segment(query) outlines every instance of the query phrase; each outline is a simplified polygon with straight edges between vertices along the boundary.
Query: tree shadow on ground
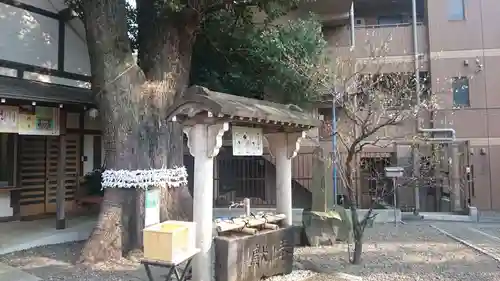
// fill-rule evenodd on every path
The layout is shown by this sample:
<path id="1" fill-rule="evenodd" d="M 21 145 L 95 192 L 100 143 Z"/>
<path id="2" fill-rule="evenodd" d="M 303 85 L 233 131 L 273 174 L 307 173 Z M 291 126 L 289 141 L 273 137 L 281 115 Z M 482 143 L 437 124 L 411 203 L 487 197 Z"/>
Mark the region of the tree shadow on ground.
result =
<path id="1" fill-rule="evenodd" d="M 449 280 L 457 281 L 461 280 L 492 281 L 500 280 L 500 272 L 498 263 L 488 256 L 480 253 L 453 240 L 431 227 L 429 223 L 412 223 L 396 227 L 392 224 L 376 225 L 372 228 L 367 228 L 365 233 L 362 257 L 363 261 L 361 265 L 351 265 L 348 261 L 347 245 L 343 243 L 325 248 L 312 248 L 298 250 L 298 259 L 304 262 L 304 267 L 328 274 L 333 274 L 339 272 L 360 276 L 367 280 Z M 500 241 L 479 237 L 473 243 L 498 248 Z M 453 224 L 459 234 L 463 234 L 463 225 Z"/>
<path id="2" fill-rule="evenodd" d="M 309 255 L 305 253 L 298 258 L 307 261 L 305 267 L 314 271 L 331 274 L 339 272 L 365 277 L 369 280 L 415 280 L 423 278 L 427 280 L 462 280 L 493 281 L 500 280 L 500 273 L 497 262 L 484 255 L 479 254 L 468 248 L 460 247 L 453 243 L 435 243 L 436 249 L 431 245 L 427 244 L 420 245 L 399 243 L 379 245 L 367 242 L 364 246 L 362 265 L 351 265 L 348 260 L 348 255 L 346 247 L 342 246 L 330 251 L 323 249 L 323 256 L 318 252 Z M 473 276 L 473 278 L 464 279 L 466 276 Z"/>
<path id="3" fill-rule="evenodd" d="M 48 246 L 35 248 L 28 250 L 13 253 L 0 256 L 0 262 L 4 263 L 10 266 L 15 267 L 45 280 L 64 280 L 71 281 L 88 280 L 92 281 L 111 280 L 147 280 L 146 274 L 143 268 L 139 263 L 124 259 L 120 261 L 107 263 L 103 263 L 90 267 L 77 264 L 80 252 L 85 244 L 84 240 L 83 242 L 68 243 Z M 165 270 L 153 269 L 153 276 L 158 277 L 167 273 Z"/>

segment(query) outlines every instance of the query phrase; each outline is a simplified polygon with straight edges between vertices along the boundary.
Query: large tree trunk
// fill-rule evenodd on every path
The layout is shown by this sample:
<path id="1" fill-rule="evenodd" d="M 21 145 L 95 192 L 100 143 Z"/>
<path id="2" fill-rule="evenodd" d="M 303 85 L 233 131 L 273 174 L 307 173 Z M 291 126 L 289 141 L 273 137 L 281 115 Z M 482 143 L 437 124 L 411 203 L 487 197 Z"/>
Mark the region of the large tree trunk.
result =
<path id="1" fill-rule="evenodd" d="M 171 168 L 183 166 L 184 148 L 182 125 L 172 122 L 167 122 L 165 114 L 175 97 L 182 95 L 189 82 L 192 50 L 195 38 L 195 32 L 199 25 L 199 18 L 197 13 L 193 10 L 186 9 L 180 12 L 174 17 L 166 18 L 156 11 L 157 7 L 153 1 L 138 1 L 138 17 L 139 31 L 138 35 L 139 55 L 139 64 L 143 70 L 150 85 L 150 89 L 153 93 L 145 106 L 147 107 L 145 125 L 148 129 L 150 160 L 151 167 L 156 168 L 166 167 Z M 184 220 L 192 220 L 192 198 L 186 185 L 182 187 L 165 189 L 161 190 L 160 209 L 160 220 L 164 221 L 169 219 Z"/>
<path id="2" fill-rule="evenodd" d="M 166 110 L 172 103 L 175 96 L 181 94 L 188 82 L 192 47 L 194 39 L 194 31 L 198 26 L 199 20 L 196 14 L 189 11 L 180 13 L 176 21 L 167 21 L 158 10 L 158 6 L 153 6 L 153 1 L 139 1 L 140 35 L 140 64 L 144 71 L 135 63 L 127 34 L 125 0 L 85 0 L 82 5 L 86 28 L 89 52 L 93 77 L 92 84 L 101 113 L 103 134 L 105 145 L 105 159 L 106 169 L 124 169 L 128 170 L 183 166 L 183 140 L 182 127 L 178 124 L 166 122 L 165 116 Z M 127 189 L 106 189 L 97 225 L 82 252 L 80 261 L 91 263 L 120 258 L 128 251 L 142 247 L 142 230 L 144 223 L 144 194 L 143 190 Z M 174 219 L 192 219 L 192 200 L 187 187 L 161 189 L 161 220 Z M 179 20 L 183 20 L 184 24 L 179 24 Z"/>
<path id="3" fill-rule="evenodd" d="M 125 0 L 86 0 L 82 2 L 92 74 L 92 86 L 101 115 L 105 152 L 105 164 L 107 169 L 118 169 L 134 170 L 142 167 L 140 154 L 141 148 L 139 135 L 141 130 L 139 121 L 141 114 L 140 104 L 145 78 L 143 72 L 134 61 L 127 32 Z M 97 225 L 82 252 L 80 261 L 92 263 L 123 257 L 123 253 L 138 245 L 137 238 L 133 230 L 138 228 L 134 224 L 141 220 L 136 218 L 135 208 L 130 208 L 135 201 L 136 189 L 106 189 Z"/>

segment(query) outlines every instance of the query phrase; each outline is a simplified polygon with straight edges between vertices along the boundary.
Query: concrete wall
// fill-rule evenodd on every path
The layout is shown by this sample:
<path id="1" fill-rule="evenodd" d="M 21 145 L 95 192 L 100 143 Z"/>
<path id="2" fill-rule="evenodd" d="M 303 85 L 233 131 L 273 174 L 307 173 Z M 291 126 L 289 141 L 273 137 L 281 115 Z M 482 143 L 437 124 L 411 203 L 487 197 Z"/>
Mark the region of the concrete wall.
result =
<path id="1" fill-rule="evenodd" d="M 493 0 L 478 0 L 476 1 L 465 1 L 465 20 L 451 21 L 447 19 L 447 1 L 428 1 L 427 6 L 429 33 L 430 68 L 432 75 L 432 89 L 439 99 L 442 110 L 436 113 L 434 126 L 439 127 L 453 127 L 457 132 L 457 137 L 462 140 L 470 140 L 470 164 L 474 166 L 474 194 L 471 194 L 471 203 L 481 210 L 500 210 L 500 188 L 493 183 L 500 181 L 500 175 L 497 171 L 500 167 L 500 130 L 495 122 L 500 115 L 500 97 L 497 92 L 500 87 L 500 81 L 497 76 L 500 69 L 500 39 L 497 18 L 500 13 L 500 2 Z M 453 98 L 451 78 L 466 75 L 469 79 L 469 92 L 470 106 L 460 109 L 453 109 Z"/>
<path id="2" fill-rule="evenodd" d="M 408 24 L 402 24 L 400 25 L 382 26 L 378 25 L 364 26 L 357 26 L 355 29 L 355 38 L 356 46 L 353 51 L 349 51 L 350 43 L 350 27 L 335 27 L 325 29 L 325 36 L 330 46 L 335 47 L 332 52 L 341 55 L 345 55 L 352 54 L 359 58 L 366 58 L 371 56 L 371 50 L 384 47 L 388 50 L 382 54 L 390 58 L 399 56 L 408 60 L 412 60 L 411 55 L 414 54 L 413 47 L 412 25 Z M 427 27 L 421 23 L 417 28 L 419 37 L 423 39 L 419 43 L 419 53 L 426 53 L 428 49 L 428 43 L 426 39 Z"/>

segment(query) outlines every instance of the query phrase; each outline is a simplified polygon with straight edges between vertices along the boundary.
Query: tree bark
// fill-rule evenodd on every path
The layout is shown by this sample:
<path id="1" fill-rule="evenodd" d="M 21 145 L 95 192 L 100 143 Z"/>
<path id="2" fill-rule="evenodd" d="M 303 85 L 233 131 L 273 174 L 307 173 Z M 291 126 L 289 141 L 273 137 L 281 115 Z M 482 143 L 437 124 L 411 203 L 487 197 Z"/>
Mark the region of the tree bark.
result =
<path id="1" fill-rule="evenodd" d="M 362 260 L 362 253 L 363 243 L 362 238 L 355 238 L 355 244 L 353 258 L 352 257 L 351 263 L 357 265 L 361 264 Z"/>
<path id="2" fill-rule="evenodd" d="M 183 94 L 189 82 L 192 50 L 195 38 L 195 33 L 199 25 L 199 18 L 196 12 L 187 8 L 179 13 L 174 17 L 168 17 L 156 11 L 154 1 L 138 1 L 138 17 L 139 31 L 138 35 L 139 49 L 139 64 L 143 70 L 150 85 L 151 93 L 146 105 L 148 119 L 145 124 L 149 140 L 150 166 L 154 168 L 166 167 L 171 168 L 183 166 L 184 150 L 184 139 L 181 125 L 174 122 L 167 122 L 166 115 L 167 108 L 171 105 L 175 98 Z M 181 220 L 192 220 L 192 198 L 186 185 L 178 188 L 161 189 L 160 197 L 160 221 L 172 219 Z"/>
<path id="3" fill-rule="evenodd" d="M 357 206 L 356 208 L 355 204 L 351 204 L 350 206 L 352 225 L 353 234 L 354 242 L 354 251 L 352 259 L 349 261 L 353 264 L 360 264 L 361 262 L 362 251 L 363 241 L 363 228 L 361 223 L 360 223 L 357 211 Z"/>
<path id="4" fill-rule="evenodd" d="M 352 162 L 354 158 L 355 154 L 355 150 L 351 149 L 348 151 L 348 155 L 345 162 L 345 176 L 347 185 L 348 199 L 347 203 L 351 212 L 352 229 L 353 233 L 354 243 L 354 252 L 352 257 L 349 261 L 353 264 L 360 264 L 361 262 L 362 251 L 363 241 L 363 232 L 364 230 L 359 219 L 357 211 L 356 196 L 356 192 L 360 192 L 357 190 L 355 190 L 354 181 L 352 177 Z"/>
<path id="5" fill-rule="evenodd" d="M 165 116 L 166 110 L 176 96 L 183 91 L 188 82 L 194 30 L 198 25 L 198 18 L 191 13 L 180 13 L 179 19 L 184 19 L 186 24 L 177 28 L 178 23 L 160 18 L 161 13 L 152 1 L 139 1 L 140 33 L 140 61 L 144 71 L 134 61 L 128 35 L 125 0 L 85 0 L 82 5 L 93 78 L 92 85 L 101 112 L 103 135 L 105 143 L 105 163 L 107 169 L 124 169 L 128 170 L 183 166 L 183 141 L 182 126 L 166 122 Z M 143 190 L 108 189 L 105 193 L 97 225 L 82 252 L 81 261 L 93 263 L 106 260 L 120 258 L 128 251 L 142 246 L 142 230 L 144 222 L 144 194 Z M 190 219 L 192 215 L 192 200 L 187 187 L 162 189 L 161 208 L 161 220 L 172 219 Z"/>
<path id="6" fill-rule="evenodd" d="M 141 148 L 139 137 L 140 126 L 139 118 L 141 114 L 140 102 L 142 89 L 145 79 L 143 72 L 136 64 L 133 57 L 127 32 L 125 0 L 84 0 L 82 4 L 92 75 L 92 86 L 101 115 L 105 154 L 105 161 L 106 169 L 118 169 L 134 170 L 142 166 L 138 157 Z M 133 205 L 137 192 L 133 189 L 118 189 L 106 189 L 97 224 L 81 254 L 80 262 L 93 263 L 122 257 L 124 253 L 137 245 L 137 237 L 130 231 L 137 228 L 134 224 L 140 220 L 136 218 L 135 208 L 129 208 Z"/>

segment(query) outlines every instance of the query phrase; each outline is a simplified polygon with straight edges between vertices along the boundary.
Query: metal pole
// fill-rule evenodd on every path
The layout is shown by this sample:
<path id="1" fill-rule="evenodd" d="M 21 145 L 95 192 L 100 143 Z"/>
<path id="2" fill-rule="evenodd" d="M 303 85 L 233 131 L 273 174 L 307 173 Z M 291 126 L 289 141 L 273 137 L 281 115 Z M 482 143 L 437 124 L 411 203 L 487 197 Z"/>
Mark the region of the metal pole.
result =
<path id="1" fill-rule="evenodd" d="M 420 104 L 420 82 L 419 69 L 420 71 L 419 62 L 418 37 L 417 13 L 416 1 L 417 0 L 412 0 L 412 16 L 413 36 L 414 58 L 415 79 L 416 92 L 417 94 L 416 99 L 417 105 Z"/>
<path id="2" fill-rule="evenodd" d="M 354 1 L 352 1 L 350 11 L 350 24 L 351 30 L 350 34 L 351 38 L 351 47 L 354 48 L 355 46 L 355 26 L 354 9 Z"/>
<path id="3" fill-rule="evenodd" d="M 421 102 L 420 99 L 420 90 L 419 59 L 418 40 L 417 11 L 416 0 L 412 0 L 412 16 L 413 36 L 414 58 L 415 83 L 416 101 L 416 105 L 419 106 Z M 420 159 L 418 149 L 417 147 L 413 147 L 413 175 L 416 180 L 420 177 Z M 414 194 L 415 200 L 415 214 L 418 214 L 420 209 L 420 195 L 419 184 L 417 180 L 415 182 Z M 416 123 L 416 134 L 418 134 L 421 125 L 420 116 L 419 112 L 417 112 Z"/>
<path id="4" fill-rule="evenodd" d="M 243 205 L 246 218 L 247 216 L 248 218 L 251 214 L 250 203 L 250 199 L 248 198 L 244 198 L 243 201 Z"/>
<path id="5" fill-rule="evenodd" d="M 336 97 L 334 93 L 332 104 L 332 129 L 333 133 L 332 140 L 333 162 L 333 193 L 334 199 L 333 204 L 334 208 L 337 204 L 338 191 L 337 188 L 337 156 L 336 152 L 337 144 L 337 137 L 336 132 L 337 134 L 336 113 Z"/>
<path id="6" fill-rule="evenodd" d="M 394 203 L 393 201 L 394 207 L 394 223 L 396 227 L 398 226 L 397 215 L 397 193 L 396 178 L 394 177 L 392 178 L 393 184 L 393 195 Z"/>
<path id="7" fill-rule="evenodd" d="M 452 203 L 452 211 L 457 212 L 462 210 L 461 201 L 462 197 L 460 175 L 460 160 L 459 149 L 458 144 L 454 143 L 455 144 L 451 144 L 452 148 L 451 153 L 452 153 L 451 157 L 452 175 Z"/>
<path id="8" fill-rule="evenodd" d="M 336 151 L 337 145 L 337 138 L 336 134 L 337 132 L 336 113 L 336 93 L 335 91 L 332 101 L 332 126 L 333 134 L 332 138 L 333 164 L 333 191 L 334 201 L 333 206 L 335 207 L 337 204 L 338 195 L 337 180 L 337 149 Z M 354 0 L 351 4 L 350 13 L 350 25 L 351 47 L 354 48 L 355 46 L 355 30 L 354 7 Z"/>

